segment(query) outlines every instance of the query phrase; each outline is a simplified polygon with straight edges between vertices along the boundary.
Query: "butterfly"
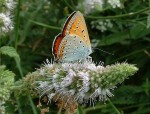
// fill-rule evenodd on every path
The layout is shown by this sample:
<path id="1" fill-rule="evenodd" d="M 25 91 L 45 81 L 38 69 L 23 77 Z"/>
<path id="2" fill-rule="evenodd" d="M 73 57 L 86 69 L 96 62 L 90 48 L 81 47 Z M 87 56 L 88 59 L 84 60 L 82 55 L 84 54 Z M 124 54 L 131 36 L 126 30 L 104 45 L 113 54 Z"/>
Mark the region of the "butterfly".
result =
<path id="1" fill-rule="evenodd" d="M 65 23 L 61 33 L 58 34 L 55 38 L 53 42 L 52 50 L 54 57 L 55 61 L 62 62 L 74 62 L 79 60 L 83 60 L 89 57 L 89 56 L 92 52 L 91 45 L 87 29 L 85 21 L 83 15 L 78 11 L 74 11 L 68 18 Z"/>

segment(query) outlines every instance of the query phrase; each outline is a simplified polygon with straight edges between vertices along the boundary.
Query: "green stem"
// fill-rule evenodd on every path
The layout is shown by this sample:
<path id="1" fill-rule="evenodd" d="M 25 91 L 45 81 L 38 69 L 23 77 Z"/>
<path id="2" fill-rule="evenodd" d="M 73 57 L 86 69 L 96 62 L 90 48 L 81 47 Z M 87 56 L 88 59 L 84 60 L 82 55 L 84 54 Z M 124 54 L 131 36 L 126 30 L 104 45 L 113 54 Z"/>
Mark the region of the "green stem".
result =
<path id="1" fill-rule="evenodd" d="M 52 26 L 41 23 L 33 20 L 29 20 L 33 23 L 44 27 L 46 27 L 51 29 L 60 30 L 62 29 L 59 27 Z"/>
<path id="2" fill-rule="evenodd" d="M 31 22 L 29 21 L 27 21 L 25 27 L 24 25 L 24 30 L 22 34 L 22 37 L 19 42 L 21 43 L 25 41 L 26 39 L 26 37 L 29 32 L 31 28 Z M 38 13 L 42 8 L 42 7 L 45 2 L 44 0 L 43 1 L 43 2 L 39 4 L 34 12 L 31 12 L 33 13 L 29 15 L 28 19 L 32 19 L 31 20 L 35 19 L 38 14 Z M 43 0 L 41 0 L 41 1 L 42 1 Z M 40 2 L 40 1 L 39 0 L 39 2 Z"/>
<path id="3" fill-rule="evenodd" d="M 19 114 L 24 114 L 22 112 L 20 103 L 18 99 L 17 98 L 18 108 Z"/>
<path id="4" fill-rule="evenodd" d="M 21 78 L 23 78 L 23 74 L 22 69 L 20 63 L 16 58 L 15 60 L 16 64 L 18 69 L 21 76 Z M 28 96 L 29 101 L 33 111 L 33 114 L 37 114 L 37 112 L 31 97 L 32 96 Z M 19 100 L 16 102 L 18 102 L 19 110 L 19 114 L 22 114 L 22 112 Z"/>
<path id="5" fill-rule="evenodd" d="M 34 104 L 30 95 L 28 95 L 28 98 L 30 102 L 30 104 L 32 108 L 32 110 L 34 114 L 38 114 Z"/>
<path id="6" fill-rule="evenodd" d="M 113 19 L 125 17 L 128 17 L 140 14 L 146 11 L 150 10 L 150 7 L 147 7 L 147 8 L 140 10 L 136 12 L 133 12 L 125 14 L 120 15 L 110 16 L 101 17 L 99 16 L 100 17 L 90 16 L 85 16 L 86 18 L 93 19 Z"/>
<path id="7" fill-rule="evenodd" d="M 19 36 L 18 32 L 19 28 L 19 18 L 20 10 L 21 0 L 18 0 L 17 8 L 15 9 L 17 9 L 16 14 L 16 21 L 15 26 L 16 24 L 15 29 L 15 48 L 17 51 L 18 42 Z"/>
<path id="8" fill-rule="evenodd" d="M 71 0 L 71 4 L 73 7 L 74 10 L 76 6 L 77 5 L 75 5 L 73 0 Z"/>
<path id="9" fill-rule="evenodd" d="M 119 111 L 113 104 L 109 99 L 108 101 L 109 103 L 116 112 L 117 114 L 121 114 Z"/>
<path id="10" fill-rule="evenodd" d="M 17 9 L 16 13 L 16 17 L 15 15 L 16 19 L 15 23 L 16 21 L 15 26 L 16 24 L 15 29 L 15 48 L 17 51 L 18 42 L 19 34 L 18 36 L 19 24 L 19 15 L 20 11 L 19 7 L 20 9 L 21 0 L 18 0 L 17 8 L 15 9 Z M 23 75 L 20 65 L 17 60 L 16 58 L 15 60 L 16 64 L 18 69 L 21 76 L 22 78 L 23 76 Z M 23 114 L 20 103 L 19 99 L 17 99 L 17 103 L 19 108 L 18 107 L 19 114 Z"/>
<path id="11" fill-rule="evenodd" d="M 150 105 L 149 101 L 148 103 L 144 103 L 135 105 L 128 106 L 121 109 L 126 110 L 133 108 L 140 107 L 144 106 L 149 105 Z"/>
<path id="12" fill-rule="evenodd" d="M 19 28 L 19 18 L 20 10 L 21 0 L 18 0 L 17 10 L 16 17 L 16 22 L 15 26 L 16 24 L 15 29 L 15 48 L 17 51 L 18 46 L 18 42 L 19 36 L 18 32 Z M 33 102 L 31 96 L 28 96 L 29 101 L 33 111 L 33 114 L 37 114 L 37 112 Z M 16 64 L 18 69 L 22 79 L 23 75 L 23 74 L 21 66 L 19 61 L 15 59 Z M 18 99 L 17 103 L 18 101 L 19 110 L 19 114 L 22 114 L 21 105 L 20 107 L 20 102 Z"/>
<path id="13" fill-rule="evenodd" d="M 20 74 L 21 78 L 23 78 L 23 74 L 21 66 L 19 61 L 15 58 L 15 60 L 18 70 Z"/>
<path id="14" fill-rule="evenodd" d="M 143 52 L 145 50 L 150 48 L 150 46 L 146 46 L 148 47 L 145 47 L 139 50 L 135 51 L 132 52 L 128 54 L 116 59 L 110 62 L 113 63 L 120 60 L 128 57 L 136 54 L 139 53 Z"/>
<path id="15" fill-rule="evenodd" d="M 30 95 L 28 97 L 30 104 L 32 108 L 33 114 L 37 114 L 37 112 L 34 104 Z M 18 69 L 22 79 L 23 75 L 22 69 L 20 63 L 16 58 L 15 60 L 16 64 Z M 22 114 L 22 112 L 20 108 L 19 107 L 19 114 Z M 20 107 L 20 104 L 18 99 L 18 106 Z"/>
<path id="16" fill-rule="evenodd" d="M 73 11 L 74 11 L 74 8 L 66 1 L 68 0 L 64 0 L 64 1 L 69 8 Z"/>
<path id="17" fill-rule="evenodd" d="M 90 111 L 93 111 L 93 109 L 96 110 L 101 109 L 106 107 L 106 105 L 97 105 L 99 106 L 94 106 L 94 108 L 92 107 L 85 108 L 83 111 L 85 112 L 83 113 L 86 113 Z"/>

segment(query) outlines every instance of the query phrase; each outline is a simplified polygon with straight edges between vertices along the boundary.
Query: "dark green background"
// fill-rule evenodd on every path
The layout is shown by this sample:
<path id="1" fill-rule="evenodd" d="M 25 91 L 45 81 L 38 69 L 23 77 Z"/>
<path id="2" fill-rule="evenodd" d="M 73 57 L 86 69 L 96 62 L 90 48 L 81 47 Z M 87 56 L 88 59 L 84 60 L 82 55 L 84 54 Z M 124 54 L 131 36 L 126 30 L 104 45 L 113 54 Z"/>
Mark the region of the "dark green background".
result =
<path id="1" fill-rule="evenodd" d="M 150 28 L 147 28 L 147 24 L 149 24 L 148 18 L 150 18 L 150 4 L 148 0 L 121 0 L 124 4 L 124 9 L 117 8 L 113 9 L 113 7 L 105 6 L 103 11 L 95 11 L 85 16 L 85 19 L 89 33 L 90 39 L 93 46 L 95 41 L 98 45 L 95 47 L 104 50 L 115 55 L 108 54 L 98 50 L 94 50 L 91 56 L 95 62 L 103 61 L 105 65 L 113 64 L 119 62 L 127 62 L 131 64 L 135 64 L 139 69 L 138 73 L 131 77 L 123 83 L 119 85 L 117 89 L 113 92 L 114 96 L 111 100 L 118 110 L 124 114 L 150 114 L 150 84 L 149 80 L 150 74 Z M 43 0 L 20 0 L 14 13 L 14 30 L 8 35 L 2 37 L 5 37 L 1 39 L 0 46 L 8 45 L 16 48 L 20 56 L 21 60 L 21 68 L 24 75 L 35 70 L 35 68 L 39 68 L 42 63 L 48 58 L 49 60 L 53 59 L 52 50 L 52 45 L 54 38 L 61 30 L 65 21 L 71 12 L 79 10 L 83 13 L 83 9 L 75 7 L 83 1 L 77 0 L 50 0 L 50 4 L 49 4 Z M 88 114 L 115 114 L 115 111 L 108 102 L 104 103 L 98 103 L 95 107 L 95 109 L 91 107 L 80 107 L 80 112 L 84 111 Z M 113 28 L 109 29 L 104 32 L 91 28 L 90 22 L 99 19 L 103 20 L 110 19 L 113 24 Z M 20 79 L 21 77 L 15 62 L 12 58 L 3 55 L 1 56 L 2 60 L 1 63 L 7 65 L 7 68 L 16 73 L 16 80 Z M 32 114 L 32 110 L 27 99 L 28 98 L 21 98 L 21 109 L 25 112 L 22 114 Z M 6 104 L 9 106 L 6 110 L 11 114 L 17 113 L 16 109 L 17 103 L 15 99 L 12 94 L 11 100 Z M 50 114 L 52 114 L 58 110 L 52 105 L 53 108 L 50 110 Z M 134 15 L 130 15 L 129 13 L 134 13 Z"/>

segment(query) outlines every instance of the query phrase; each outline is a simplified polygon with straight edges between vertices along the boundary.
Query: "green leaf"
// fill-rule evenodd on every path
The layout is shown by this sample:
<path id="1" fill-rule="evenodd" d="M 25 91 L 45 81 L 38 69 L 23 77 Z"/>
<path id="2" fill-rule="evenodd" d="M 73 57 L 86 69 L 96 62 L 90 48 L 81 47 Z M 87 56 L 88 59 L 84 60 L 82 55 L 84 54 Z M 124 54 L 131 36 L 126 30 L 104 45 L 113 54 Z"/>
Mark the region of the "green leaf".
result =
<path id="1" fill-rule="evenodd" d="M 18 53 L 17 53 L 15 48 L 8 46 L 4 46 L 0 48 L 0 53 L 6 55 L 7 55 L 16 59 L 19 61 L 20 61 L 20 58 Z"/>
<path id="2" fill-rule="evenodd" d="M 7 70 L 4 69 L 6 68 L 5 65 L 1 65 L 0 68 L 0 86 L 1 84 L 5 85 L 6 83 L 7 86 L 12 84 L 14 82 L 14 78 L 12 78 L 16 75 L 11 71 Z"/>
<path id="3" fill-rule="evenodd" d="M 138 98 L 139 99 L 140 98 L 135 97 L 137 93 L 137 96 L 141 90 L 141 87 L 135 86 L 123 86 L 119 88 L 115 91 L 115 95 L 117 95 L 117 97 L 114 97 L 112 100 L 114 104 L 127 105 L 131 105 L 135 104 L 139 102 Z"/>
<path id="4" fill-rule="evenodd" d="M 147 28 L 149 28 L 150 26 L 150 14 L 148 14 L 147 21 Z"/>
<path id="5" fill-rule="evenodd" d="M 5 70 L 5 66 L 3 65 L 1 65 L 0 68 L 0 101 L 1 99 L 4 100 L 8 100 L 10 93 L 10 89 L 14 83 L 14 78 L 15 74 L 11 71 L 7 70 Z"/>
<path id="6" fill-rule="evenodd" d="M 142 86 L 147 96 L 148 95 L 149 97 L 150 89 L 150 83 L 148 77 L 145 82 L 144 82 Z"/>
<path id="7" fill-rule="evenodd" d="M 143 24 L 144 22 L 142 23 L 138 23 L 133 26 L 128 30 L 126 30 L 112 34 L 103 38 L 102 39 L 99 43 L 99 46 L 107 45 L 111 45 L 116 43 L 120 43 L 126 40 L 132 40 L 130 39 L 134 40 L 142 38 L 150 33 L 150 28 L 147 28 L 145 24 Z"/>

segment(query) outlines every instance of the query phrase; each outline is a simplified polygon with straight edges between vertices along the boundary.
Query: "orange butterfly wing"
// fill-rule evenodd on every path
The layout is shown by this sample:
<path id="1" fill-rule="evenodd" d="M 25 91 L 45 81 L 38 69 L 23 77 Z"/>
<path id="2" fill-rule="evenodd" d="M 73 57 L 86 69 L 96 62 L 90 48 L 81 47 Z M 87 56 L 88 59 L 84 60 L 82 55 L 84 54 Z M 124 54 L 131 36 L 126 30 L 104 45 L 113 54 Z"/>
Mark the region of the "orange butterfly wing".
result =
<path id="1" fill-rule="evenodd" d="M 52 49 L 54 57 L 57 59 L 57 58 L 61 59 L 63 55 L 63 49 L 64 47 L 61 47 L 60 50 L 59 49 L 60 44 L 62 40 L 65 36 L 70 34 L 74 34 L 80 37 L 83 42 L 85 42 L 91 49 L 91 45 L 87 29 L 85 21 L 83 15 L 78 11 L 73 12 L 71 15 L 70 15 L 65 23 L 63 28 L 62 33 L 58 34 L 55 38 L 54 42 L 53 43 L 53 47 Z M 58 52 L 59 50 L 60 52 L 58 56 Z M 65 46 L 65 44 L 63 45 Z"/>
<path id="2" fill-rule="evenodd" d="M 62 40 L 65 36 L 65 34 L 62 34 L 65 32 L 61 31 L 63 32 L 61 33 L 60 33 L 56 36 L 54 41 L 53 44 L 52 48 L 52 52 L 55 58 L 59 57 L 58 56 L 58 53 L 59 46 Z M 65 30 L 66 29 L 69 22 L 72 17 L 76 12 L 73 12 L 68 18 L 64 25 L 63 30 Z M 60 55 L 59 56 L 64 56 L 62 54 Z"/>
<path id="3" fill-rule="evenodd" d="M 67 19 L 63 27 L 62 34 L 63 37 L 67 36 L 66 35 L 65 31 L 66 31 L 67 28 L 69 23 L 70 23 L 70 21 L 76 12 L 75 10 L 71 15 L 70 13 L 70 15 Z"/>
<path id="4" fill-rule="evenodd" d="M 88 32 L 84 18 L 82 14 L 78 11 L 74 12 L 73 12 L 69 19 L 69 21 L 68 19 L 64 27 L 62 32 L 63 36 L 65 36 L 69 34 L 74 34 L 80 37 L 81 40 L 87 44 L 88 44 L 89 47 L 91 47 L 91 45 L 89 37 Z"/>
<path id="5" fill-rule="evenodd" d="M 54 42 L 53 43 L 52 51 L 55 58 L 57 58 L 57 57 L 59 46 L 63 38 L 61 34 L 58 34 L 55 38 Z"/>

